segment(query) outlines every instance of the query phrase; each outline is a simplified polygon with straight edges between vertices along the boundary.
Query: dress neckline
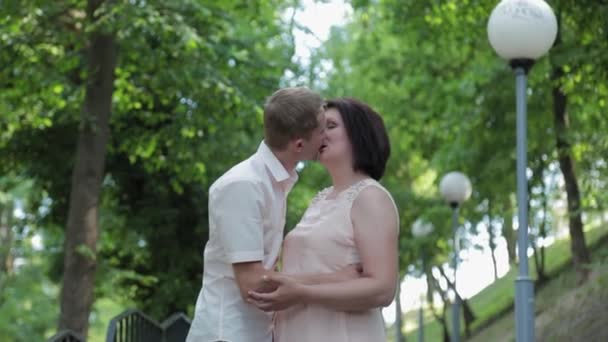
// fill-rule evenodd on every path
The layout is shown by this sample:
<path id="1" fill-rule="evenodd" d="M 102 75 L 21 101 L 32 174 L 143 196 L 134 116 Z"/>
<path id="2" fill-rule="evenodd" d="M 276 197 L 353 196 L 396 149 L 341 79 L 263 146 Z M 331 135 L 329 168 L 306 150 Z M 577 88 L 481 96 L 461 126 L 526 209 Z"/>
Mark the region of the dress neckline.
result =
<path id="1" fill-rule="evenodd" d="M 363 183 L 372 179 L 373 178 L 367 177 L 366 177 L 355 182 L 346 188 L 336 193 L 332 198 L 328 198 L 332 193 L 334 189 L 333 185 L 326 189 L 327 191 L 323 197 L 323 200 L 327 201 L 331 201 L 339 199 L 342 195 L 351 192 L 351 190 L 355 188 L 359 185 Z"/>

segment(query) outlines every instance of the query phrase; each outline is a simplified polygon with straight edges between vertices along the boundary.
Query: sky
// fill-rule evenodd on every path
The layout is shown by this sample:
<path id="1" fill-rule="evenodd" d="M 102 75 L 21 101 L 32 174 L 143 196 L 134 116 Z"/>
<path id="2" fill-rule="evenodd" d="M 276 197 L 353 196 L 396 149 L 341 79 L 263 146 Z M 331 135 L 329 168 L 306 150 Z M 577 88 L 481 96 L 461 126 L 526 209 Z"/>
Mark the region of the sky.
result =
<path id="1" fill-rule="evenodd" d="M 352 8 L 343 0 L 330 0 L 323 3 L 313 0 L 303 0 L 303 8 L 297 11 L 295 18 L 297 22 L 309 28 L 315 35 L 308 34 L 301 30 L 294 30 L 296 45 L 296 56 L 306 61 L 310 54 L 311 49 L 319 47 L 322 41 L 326 40 L 329 36 L 330 28 L 335 25 L 338 26 L 344 24 L 352 13 Z"/>

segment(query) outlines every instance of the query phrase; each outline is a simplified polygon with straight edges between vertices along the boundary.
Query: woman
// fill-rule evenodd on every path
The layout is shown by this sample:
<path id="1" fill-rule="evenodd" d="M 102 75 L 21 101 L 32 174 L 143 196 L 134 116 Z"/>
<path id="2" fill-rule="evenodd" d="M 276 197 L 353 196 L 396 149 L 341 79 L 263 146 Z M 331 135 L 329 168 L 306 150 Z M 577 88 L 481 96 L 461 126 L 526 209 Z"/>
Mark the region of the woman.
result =
<path id="1" fill-rule="evenodd" d="M 326 113 L 326 138 L 320 150 L 319 160 L 331 176 L 332 186 L 322 191 L 314 198 L 299 224 L 285 238 L 282 259 L 284 275 L 271 276 L 268 280 L 277 284 L 279 289 L 271 293 L 250 293 L 252 303 L 264 310 L 277 310 L 275 318 L 275 341 L 281 342 L 356 341 L 369 342 L 386 340 L 384 324 L 380 308 L 391 303 L 397 283 L 398 265 L 398 211 L 389 192 L 377 182 L 383 175 L 390 152 L 390 145 L 382 118 L 369 106 L 357 100 L 347 98 L 328 101 Z M 336 272 L 354 263 L 360 264 L 363 268 L 360 277 L 342 282 L 310 285 L 298 283 L 292 275 Z"/>

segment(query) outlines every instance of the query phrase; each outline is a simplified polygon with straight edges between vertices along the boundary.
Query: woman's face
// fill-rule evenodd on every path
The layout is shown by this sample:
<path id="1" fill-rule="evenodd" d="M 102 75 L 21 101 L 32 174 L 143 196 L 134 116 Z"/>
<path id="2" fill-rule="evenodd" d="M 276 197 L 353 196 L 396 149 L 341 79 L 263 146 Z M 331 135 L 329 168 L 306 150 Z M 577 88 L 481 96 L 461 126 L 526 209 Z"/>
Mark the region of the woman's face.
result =
<path id="1" fill-rule="evenodd" d="M 325 138 L 320 150 L 319 161 L 324 165 L 333 164 L 337 161 L 345 161 L 350 162 L 352 159 L 352 147 L 345 127 L 341 116 L 337 109 L 333 108 L 329 108 L 325 113 L 326 126 L 325 127 Z"/>

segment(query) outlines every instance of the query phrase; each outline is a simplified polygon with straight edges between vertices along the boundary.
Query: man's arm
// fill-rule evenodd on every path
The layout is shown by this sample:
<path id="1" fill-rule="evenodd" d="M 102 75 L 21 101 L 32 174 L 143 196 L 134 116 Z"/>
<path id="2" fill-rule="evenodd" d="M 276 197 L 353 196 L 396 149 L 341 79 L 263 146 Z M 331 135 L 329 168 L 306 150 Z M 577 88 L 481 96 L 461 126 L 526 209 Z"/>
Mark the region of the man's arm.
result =
<path id="1" fill-rule="evenodd" d="M 261 293 L 266 293 L 274 291 L 277 287 L 276 284 L 264 280 L 274 275 L 277 272 L 270 271 L 265 269 L 260 261 L 250 262 L 236 263 L 232 265 L 235 276 L 235 280 L 239 288 L 241 295 L 244 300 L 247 300 L 249 290 Z"/>
<path id="2" fill-rule="evenodd" d="M 215 224 L 214 228 L 224 252 L 227 262 L 231 262 L 236 282 L 244 299 L 246 299 L 247 292 L 251 290 L 257 290 L 263 293 L 276 288 L 262 281 L 263 276 L 272 275 L 271 271 L 264 269 L 262 262 L 264 254 L 263 219 L 264 206 L 262 193 L 255 183 L 249 180 L 236 180 L 224 185 L 210 196 L 210 206 L 209 214 Z"/>

